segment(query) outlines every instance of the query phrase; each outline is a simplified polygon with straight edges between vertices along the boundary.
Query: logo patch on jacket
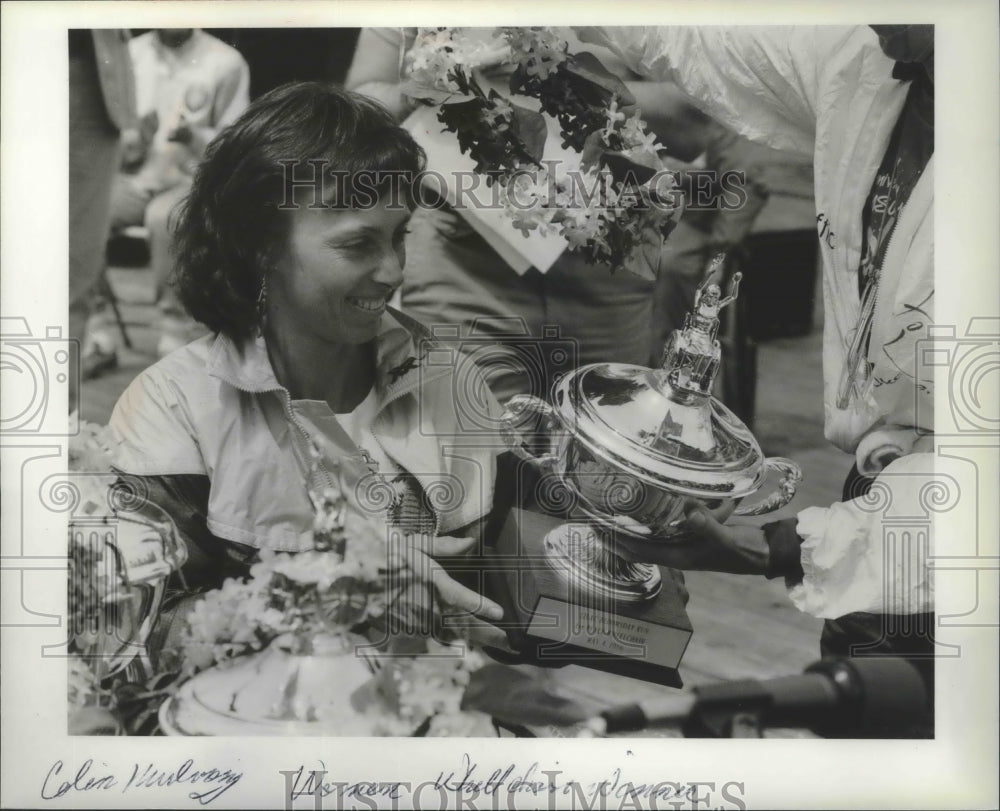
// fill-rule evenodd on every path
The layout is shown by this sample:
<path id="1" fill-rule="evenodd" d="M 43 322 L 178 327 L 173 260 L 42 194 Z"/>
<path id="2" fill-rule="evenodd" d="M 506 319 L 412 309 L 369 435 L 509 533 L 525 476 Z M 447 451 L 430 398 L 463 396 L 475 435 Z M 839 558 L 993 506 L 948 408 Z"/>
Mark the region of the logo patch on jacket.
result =
<path id="1" fill-rule="evenodd" d="M 396 382 L 401 378 L 418 366 L 418 358 L 411 356 L 405 359 L 402 363 L 392 368 L 388 372 L 391 384 Z"/>

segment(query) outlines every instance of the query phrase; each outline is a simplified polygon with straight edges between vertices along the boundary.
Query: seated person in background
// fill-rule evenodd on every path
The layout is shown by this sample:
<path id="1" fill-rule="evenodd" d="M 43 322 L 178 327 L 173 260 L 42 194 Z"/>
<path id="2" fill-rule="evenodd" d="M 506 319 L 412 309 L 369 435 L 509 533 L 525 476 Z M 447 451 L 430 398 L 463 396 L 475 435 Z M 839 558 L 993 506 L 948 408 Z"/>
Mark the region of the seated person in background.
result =
<path id="1" fill-rule="evenodd" d="M 479 335 L 498 340 L 498 348 L 478 354 L 493 391 L 502 403 L 518 392 L 548 396 L 554 377 L 570 367 L 549 362 L 548 354 L 543 352 L 544 366 L 533 380 L 521 370 L 534 364 L 513 349 L 526 327 L 530 345 L 550 324 L 558 327 L 562 345 L 568 338 L 574 342 L 577 363 L 620 362 L 644 365 L 648 362 L 654 283 L 631 273 L 611 274 L 606 266 L 587 264 L 579 253 L 566 250 L 548 268 L 510 264 L 521 259 L 506 257 L 470 225 L 461 212 L 447 205 L 435 210 L 425 206 L 416 212 L 407 243 L 409 262 L 401 293 L 402 308 L 428 325 L 456 325 L 466 334 L 475 326 Z M 363 29 L 345 85 L 380 101 L 402 121 L 417 107 L 399 91 L 406 59 L 415 41 L 416 29 Z M 643 117 L 673 154 L 688 161 L 703 149 L 691 124 L 705 119 L 667 83 L 638 81 L 608 50 L 581 45 L 568 31 L 571 51 L 593 50 L 609 70 L 624 79 L 636 98 Z M 506 67 L 501 63 L 476 74 L 493 89 L 508 96 Z M 508 221 L 500 238 L 516 251 L 526 240 Z M 451 167 L 431 165 L 427 169 L 448 174 Z"/>
<path id="2" fill-rule="evenodd" d="M 388 187 L 395 172 L 412 179 L 422 169 L 422 151 L 378 104 L 319 82 L 286 85 L 263 96 L 213 141 L 198 169 L 177 224 L 178 288 L 186 308 L 211 331 L 142 372 L 119 399 L 109 424 L 119 441 L 115 470 L 141 479 L 151 501 L 171 515 L 190 551 L 184 578 L 197 589 L 218 586 L 225 576 L 242 574 L 258 548 L 292 553 L 312 548 L 313 507 L 309 493 L 341 471 L 351 514 L 363 521 L 374 506 L 363 504 L 356 485 L 370 477 L 393 490 L 396 524 L 421 539 L 421 565 L 431 569 L 441 599 L 466 611 L 479 641 L 504 646 L 505 635 L 473 613 L 499 620 L 502 609 L 445 575 L 432 556 L 463 554 L 475 546 L 493 502 L 499 443 L 484 443 L 480 433 L 457 454 L 446 451 L 463 440 L 459 412 L 470 405 L 455 401 L 451 366 L 423 368 L 419 342 L 427 334 L 417 323 L 386 306 L 403 279 L 404 238 L 412 210 L 382 192 L 373 205 L 335 197 L 347 184 L 326 182 L 320 208 L 296 189 L 283 161 L 322 162 L 327 172 L 383 172 Z M 500 407 L 491 399 L 478 405 L 496 418 Z M 460 496 L 440 500 L 442 490 Z"/>
<path id="3" fill-rule="evenodd" d="M 156 296 L 164 321 L 158 354 L 163 355 L 195 336 L 168 282 L 173 262 L 168 217 L 190 187 L 191 177 L 209 142 L 221 129 L 233 122 L 249 103 L 249 67 L 237 50 L 199 29 L 155 29 L 130 40 L 129 47 L 136 79 L 137 110 L 143 124 L 123 137 L 123 170 L 118 177 L 112 193 L 112 231 L 135 225 L 145 225 L 149 231 L 151 265 L 156 287 Z"/>

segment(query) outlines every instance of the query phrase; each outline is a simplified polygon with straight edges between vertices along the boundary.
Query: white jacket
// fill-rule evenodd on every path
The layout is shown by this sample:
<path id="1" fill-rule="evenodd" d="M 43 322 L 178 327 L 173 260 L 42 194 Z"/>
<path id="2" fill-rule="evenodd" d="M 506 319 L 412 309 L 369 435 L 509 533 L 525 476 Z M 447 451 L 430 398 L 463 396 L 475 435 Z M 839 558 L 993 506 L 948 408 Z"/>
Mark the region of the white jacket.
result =
<path id="1" fill-rule="evenodd" d="M 908 84 L 891 78 L 893 62 L 880 51 L 875 33 L 864 27 L 769 27 L 608 28 L 586 36 L 612 48 L 636 71 L 652 79 L 675 81 L 706 112 L 750 140 L 813 157 L 818 231 L 822 257 L 825 313 L 823 348 L 825 435 L 840 448 L 855 455 L 861 472 L 879 473 L 881 450 L 893 447 L 904 454 L 933 450 L 933 376 L 918 364 L 918 342 L 928 338 L 934 307 L 933 240 L 933 157 L 927 166 L 900 215 L 884 258 L 868 356 L 875 366 L 872 396 L 843 410 L 836 406 L 849 340 L 860 315 L 858 272 L 863 243 L 861 212 L 907 95 Z M 877 517 L 849 505 L 805 510 L 798 516 L 806 578 L 790 595 L 798 606 L 820 617 L 835 617 L 851 611 L 907 613 L 931 610 L 930 578 L 916 578 L 929 585 L 915 589 L 896 580 L 896 572 L 882 567 L 885 526 Z M 904 501 L 933 475 L 933 456 L 928 453 L 895 465 L 907 473 L 883 480 Z M 849 596 L 842 585 L 852 583 Z"/>
<path id="2" fill-rule="evenodd" d="M 141 476 L 192 474 L 209 476 L 208 528 L 215 536 L 258 548 L 294 552 L 312 548 L 313 511 L 300 458 L 309 451 L 296 445 L 301 440 L 289 393 L 276 379 L 262 338 L 239 347 L 223 335 L 204 337 L 174 352 L 140 374 L 122 394 L 109 422 L 118 444 L 113 464 L 117 472 Z M 420 481 L 435 516 L 438 534 L 448 534 L 482 519 L 493 505 L 497 455 L 504 450 L 501 441 L 483 427 L 495 423 L 499 411 L 474 366 L 453 361 L 454 351 L 431 342 L 425 329 L 409 318 L 391 310 L 383 319 L 377 343 L 376 374 L 377 413 L 371 429 L 388 458 Z M 362 499 L 358 487 L 365 472 L 347 463 L 354 445 L 342 448 L 349 501 L 361 511 L 370 510 L 360 502 L 379 501 L 377 491 Z M 481 397 L 474 405 L 462 393 Z M 337 437 L 326 437 L 327 448 Z"/>

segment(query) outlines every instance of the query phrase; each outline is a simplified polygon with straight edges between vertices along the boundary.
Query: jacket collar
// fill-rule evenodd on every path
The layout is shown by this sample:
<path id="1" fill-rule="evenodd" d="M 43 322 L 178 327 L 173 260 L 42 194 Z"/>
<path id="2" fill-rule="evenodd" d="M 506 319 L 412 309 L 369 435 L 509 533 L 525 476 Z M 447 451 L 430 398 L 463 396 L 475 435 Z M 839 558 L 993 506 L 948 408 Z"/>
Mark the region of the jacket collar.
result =
<path id="1" fill-rule="evenodd" d="M 390 307 L 382 317 L 376 339 L 376 389 L 382 401 L 450 373 L 447 365 L 422 367 L 433 339 L 430 332 L 418 322 Z M 214 340 L 210 352 L 207 369 L 210 375 L 240 390 L 253 393 L 285 390 L 276 377 L 268 356 L 265 341 L 262 336 L 238 343 L 220 332 Z"/>

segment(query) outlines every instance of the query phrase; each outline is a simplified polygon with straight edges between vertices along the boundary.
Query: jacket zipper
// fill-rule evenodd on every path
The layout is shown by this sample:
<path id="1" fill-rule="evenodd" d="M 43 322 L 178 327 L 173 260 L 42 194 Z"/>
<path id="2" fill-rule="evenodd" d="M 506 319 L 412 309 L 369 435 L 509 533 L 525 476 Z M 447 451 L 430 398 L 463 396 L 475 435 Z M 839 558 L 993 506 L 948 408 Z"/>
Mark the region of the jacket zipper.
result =
<path id="1" fill-rule="evenodd" d="M 409 383 L 405 385 L 400 385 L 381 403 L 372 423 L 373 427 L 388 406 L 405 395 L 417 390 L 420 386 Z M 434 536 L 437 537 L 441 529 L 442 518 L 438 510 L 428 501 L 428 507 L 431 511 L 434 518 Z M 372 436 L 375 442 L 385 455 L 402 469 L 404 469 L 398 460 L 394 459 L 381 442 L 376 432 L 372 430 Z M 418 349 L 415 343 L 414 350 Z M 405 323 L 403 326 L 406 330 Z"/>
<path id="2" fill-rule="evenodd" d="M 896 218 L 889 233 L 886 238 L 885 249 L 883 253 L 883 261 L 879 268 L 878 275 L 876 279 L 870 323 L 867 330 L 868 335 L 865 353 L 866 362 L 873 364 L 871 357 L 871 341 L 874 331 L 874 318 L 879 309 L 879 304 L 883 295 L 882 273 L 885 260 L 889 255 L 889 251 L 896 232 L 898 223 L 906 207 L 904 203 L 898 210 Z"/>
<path id="3" fill-rule="evenodd" d="M 311 456 L 308 437 L 308 433 L 295 416 L 290 403 L 290 398 L 286 390 L 280 387 L 260 390 L 250 389 L 236 382 L 227 376 L 220 375 L 220 378 L 237 390 L 257 397 L 264 395 L 276 394 L 281 398 L 283 413 L 293 429 L 292 441 L 298 449 L 298 457 L 300 461 L 300 466 L 305 465 L 304 475 L 306 480 L 307 494 L 311 504 L 313 500 L 311 494 L 313 490 L 321 491 L 324 486 L 332 490 L 335 489 L 332 475 L 323 465 L 309 465 L 307 461 Z M 324 481 L 318 482 L 315 475 L 317 471 L 322 473 Z"/>
<path id="4" fill-rule="evenodd" d="M 303 444 L 307 445 L 305 458 L 309 459 L 308 433 L 295 416 L 286 391 L 280 390 L 282 401 L 286 416 L 297 430 L 297 435 L 300 441 L 300 452 Z M 381 403 L 374 422 L 378 420 L 387 406 L 413 390 L 414 386 L 400 386 L 391 396 Z M 326 486 L 335 490 L 331 474 L 324 465 L 310 466 L 307 472 L 307 478 L 313 469 L 318 468 L 324 476 Z M 394 462 L 401 469 L 405 468 L 389 453 L 379 439 L 374 429 L 371 433 L 373 439 L 385 456 Z M 439 532 L 441 524 L 441 517 L 438 511 L 432 505 L 428 504 L 434 518 L 435 538 Z M 388 480 L 383 476 L 383 480 L 388 484 Z"/>
<path id="5" fill-rule="evenodd" d="M 848 351 L 847 361 L 849 378 L 836 406 L 841 409 L 847 409 L 854 400 L 852 393 L 858 383 L 859 370 L 864 367 L 873 367 L 865 369 L 865 378 L 870 377 L 874 364 L 871 355 L 871 341 L 874 331 L 874 317 L 879 308 L 882 296 L 882 266 L 878 266 L 875 278 L 872 282 L 873 290 L 868 296 L 862 299 L 857 329 Z M 883 265 L 887 256 L 895 234 L 897 225 L 906 206 L 905 204 L 898 209 L 896 218 L 886 238 L 883 254 Z"/>

